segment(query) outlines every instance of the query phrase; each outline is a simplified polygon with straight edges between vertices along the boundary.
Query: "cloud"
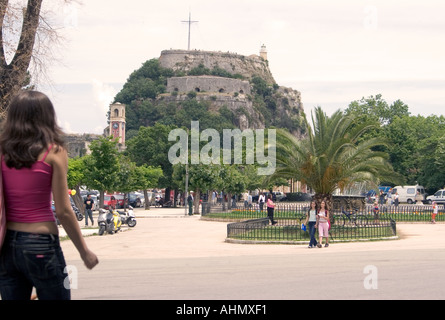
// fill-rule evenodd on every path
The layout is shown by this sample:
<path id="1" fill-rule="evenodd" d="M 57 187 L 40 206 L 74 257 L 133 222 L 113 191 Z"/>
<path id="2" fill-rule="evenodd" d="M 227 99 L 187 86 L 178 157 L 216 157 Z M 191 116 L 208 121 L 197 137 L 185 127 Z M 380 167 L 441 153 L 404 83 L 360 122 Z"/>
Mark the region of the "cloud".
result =
<path id="1" fill-rule="evenodd" d="M 63 132 L 67 134 L 71 134 L 75 133 L 72 129 L 71 125 L 69 121 L 63 121 L 58 118 L 57 121 L 60 128 L 62 128 Z"/>
<path id="2" fill-rule="evenodd" d="M 389 101 L 400 99 L 408 104 L 412 113 L 444 114 L 444 97 L 442 84 L 445 80 L 445 43 L 442 38 L 445 30 L 443 15 L 445 4 L 442 0 L 404 1 L 402 6 L 399 1 L 376 0 L 370 1 L 332 0 L 287 0 L 267 1 L 235 0 L 217 1 L 191 0 L 187 3 L 170 0 L 160 2 L 126 1 L 124 12 L 120 1 L 83 1 L 83 6 L 72 7 L 67 11 L 60 10 L 62 23 L 69 24 L 74 19 L 75 28 L 66 28 L 63 32 L 69 42 L 63 56 L 63 66 L 51 67 L 55 84 L 66 84 L 58 94 L 57 108 L 61 118 L 70 122 L 73 131 L 90 132 L 102 124 L 106 125 L 106 113 L 115 95 L 131 73 L 147 60 L 159 57 L 161 51 L 170 48 L 183 49 L 187 47 L 188 27 L 185 21 L 190 9 L 194 23 L 191 30 L 191 49 L 238 52 L 245 55 L 258 54 L 261 44 L 267 45 L 269 65 L 277 83 L 301 91 L 304 105 L 308 112 L 316 104 L 330 110 L 347 107 L 348 103 L 364 96 L 380 93 Z"/>
<path id="3" fill-rule="evenodd" d="M 92 87 L 94 101 L 94 105 L 102 111 L 106 113 L 109 109 L 110 104 L 113 102 L 114 98 L 117 93 L 115 89 L 110 85 L 104 83 L 97 79 L 92 79 L 91 83 Z"/>

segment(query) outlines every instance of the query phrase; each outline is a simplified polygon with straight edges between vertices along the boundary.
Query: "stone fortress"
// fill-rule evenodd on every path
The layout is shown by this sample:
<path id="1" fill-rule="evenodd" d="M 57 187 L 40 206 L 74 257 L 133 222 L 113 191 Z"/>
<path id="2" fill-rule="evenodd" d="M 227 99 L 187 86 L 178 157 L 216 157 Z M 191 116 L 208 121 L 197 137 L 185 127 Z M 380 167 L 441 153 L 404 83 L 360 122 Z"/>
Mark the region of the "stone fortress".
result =
<path id="1" fill-rule="evenodd" d="M 260 51 L 260 55 L 255 55 L 245 56 L 234 53 L 226 52 L 205 51 L 197 50 L 166 50 L 162 51 L 159 60 L 161 67 L 168 68 L 175 70 L 189 71 L 201 65 L 209 69 L 213 69 L 214 67 L 218 67 L 232 74 L 238 74 L 248 79 L 252 77 L 252 75 L 257 75 L 266 80 L 267 83 L 273 85 L 275 81 L 268 66 L 267 59 L 267 51 L 265 46 L 263 45 Z"/>
<path id="2" fill-rule="evenodd" d="M 266 48 L 263 44 L 258 55 L 243 56 L 235 53 L 194 50 L 163 50 L 158 61 L 162 67 L 184 72 L 186 74 L 195 68 L 204 68 L 210 70 L 219 69 L 234 77 L 214 76 L 210 75 L 173 77 L 167 79 L 167 94 L 162 94 L 159 98 L 169 102 L 178 102 L 182 100 L 186 100 L 190 92 L 195 92 L 197 101 L 210 101 L 213 108 L 217 109 L 223 106 L 227 107 L 237 115 L 238 126 L 241 130 L 248 129 L 260 129 L 265 127 L 265 120 L 260 112 L 254 108 L 252 100 L 252 86 L 249 80 L 256 76 L 260 77 L 269 85 L 277 87 L 278 101 L 277 109 L 281 117 L 290 117 L 303 111 L 303 105 L 301 101 L 301 95 L 299 91 L 277 85 L 268 66 L 267 53 Z"/>
<path id="3" fill-rule="evenodd" d="M 236 53 L 194 50 L 163 50 L 159 58 L 159 62 L 162 67 L 172 69 L 176 71 L 183 72 L 185 76 L 167 78 L 166 93 L 159 95 L 156 100 L 163 100 L 167 102 L 179 102 L 187 99 L 191 92 L 195 93 L 197 101 L 209 101 L 213 109 L 217 110 L 221 107 L 226 106 L 236 115 L 238 127 L 242 130 L 247 129 L 261 129 L 265 127 L 265 120 L 263 115 L 255 109 L 252 100 L 252 86 L 249 80 L 256 76 L 262 78 L 267 84 L 276 88 L 277 101 L 276 112 L 282 118 L 291 118 L 302 113 L 303 107 L 300 92 L 291 88 L 278 86 L 271 73 L 268 64 L 266 48 L 263 44 L 258 55 L 244 56 Z M 81 156 L 88 153 L 88 145 L 95 136 L 91 134 L 67 136 L 67 142 L 70 157 Z M 186 74 L 196 68 L 205 68 L 211 70 L 216 68 L 230 75 L 231 77 L 207 75 L 192 76 Z M 116 135 L 116 130 L 121 128 L 119 134 L 125 142 L 125 130 L 122 130 L 126 119 L 119 117 L 115 119 L 121 126 L 117 126 L 110 118 L 110 122 L 117 128 L 105 128 L 104 135 Z M 110 106 L 110 117 L 114 115 L 115 104 Z"/>

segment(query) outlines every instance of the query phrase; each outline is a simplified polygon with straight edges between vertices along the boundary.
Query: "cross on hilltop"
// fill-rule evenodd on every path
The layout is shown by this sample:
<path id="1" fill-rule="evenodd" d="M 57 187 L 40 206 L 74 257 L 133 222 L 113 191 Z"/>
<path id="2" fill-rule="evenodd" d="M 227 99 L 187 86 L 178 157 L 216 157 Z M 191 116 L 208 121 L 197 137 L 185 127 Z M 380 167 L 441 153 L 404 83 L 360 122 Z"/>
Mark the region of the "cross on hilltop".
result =
<path id="1" fill-rule="evenodd" d="M 189 19 L 186 21 L 180 21 L 183 22 L 188 23 L 189 27 L 188 32 L 188 50 L 190 50 L 190 33 L 191 25 L 192 23 L 196 23 L 200 21 L 192 21 L 191 18 L 191 14 L 189 11 Z"/>

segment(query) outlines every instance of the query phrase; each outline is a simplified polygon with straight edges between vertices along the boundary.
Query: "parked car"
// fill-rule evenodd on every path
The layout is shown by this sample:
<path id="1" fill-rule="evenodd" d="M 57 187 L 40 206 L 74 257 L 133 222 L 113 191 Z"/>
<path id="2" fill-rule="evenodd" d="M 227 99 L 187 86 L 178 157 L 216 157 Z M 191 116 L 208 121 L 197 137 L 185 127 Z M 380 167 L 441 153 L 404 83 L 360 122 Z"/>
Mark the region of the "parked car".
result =
<path id="1" fill-rule="evenodd" d="M 441 189 L 432 195 L 427 197 L 427 203 L 430 204 L 434 201 L 439 204 L 445 204 L 445 189 Z"/>
<path id="2" fill-rule="evenodd" d="M 142 201 L 140 195 L 136 193 L 129 193 L 128 196 L 128 203 L 134 208 L 143 206 L 142 205 Z M 143 199 L 143 195 L 142 193 L 142 197 Z"/>
<path id="3" fill-rule="evenodd" d="M 275 202 L 281 201 L 285 201 L 286 197 L 285 194 L 280 191 L 276 191 L 278 192 L 272 192 L 272 197 L 273 201 L 277 201 Z M 254 195 L 252 198 L 252 200 L 254 203 L 258 202 L 259 197 L 259 193 L 258 195 Z M 267 202 L 268 196 L 270 192 L 263 192 L 263 193 L 265 196 Z"/>
<path id="4" fill-rule="evenodd" d="M 117 201 L 114 195 L 110 195 L 106 194 L 104 196 L 104 209 L 110 209 L 110 207 L 115 208 L 117 208 Z"/>
<path id="5" fill-rule="evenodd" d="M 125 205 L 124 194 L 113 194 L 113 195 L 117 201 L 117 205 L 116 208 L 124 208 Z M 126 202 L 128 205 L 128 199 L 127 197 Z"/>
<path id="6" fill-rule="evenodd" d="M 299 192 L 295 192 L 293 193 L 286 193 L 285 197 L 281 199 L 281 201 L 296 202 L 308 202 L 312 200 L 312 195 L 308 193 Z"/>
<path id="7" fill-rule="evenodd" d="M 284 193 L 280 191 L 276 191 L 278 192 L 273 192 L 272 195 L 273 195 L 273 199 L 276 201 L 282 201 L 285 197 Z"/>

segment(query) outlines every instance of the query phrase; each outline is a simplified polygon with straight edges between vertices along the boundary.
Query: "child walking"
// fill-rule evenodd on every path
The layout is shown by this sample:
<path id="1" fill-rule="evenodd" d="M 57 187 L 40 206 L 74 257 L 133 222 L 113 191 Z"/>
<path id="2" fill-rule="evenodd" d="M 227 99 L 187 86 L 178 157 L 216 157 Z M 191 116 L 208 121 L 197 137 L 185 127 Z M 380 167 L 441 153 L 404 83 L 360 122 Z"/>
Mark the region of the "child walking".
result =
<path id="1" fill-rule="evenodd" d="M 438 214 L 438 206 L 436 202 L 434 202 L 432 203 L 433 207 L 432 222 L 434 224 L 436 223 L 435 219 L 437 214 Z"/>

